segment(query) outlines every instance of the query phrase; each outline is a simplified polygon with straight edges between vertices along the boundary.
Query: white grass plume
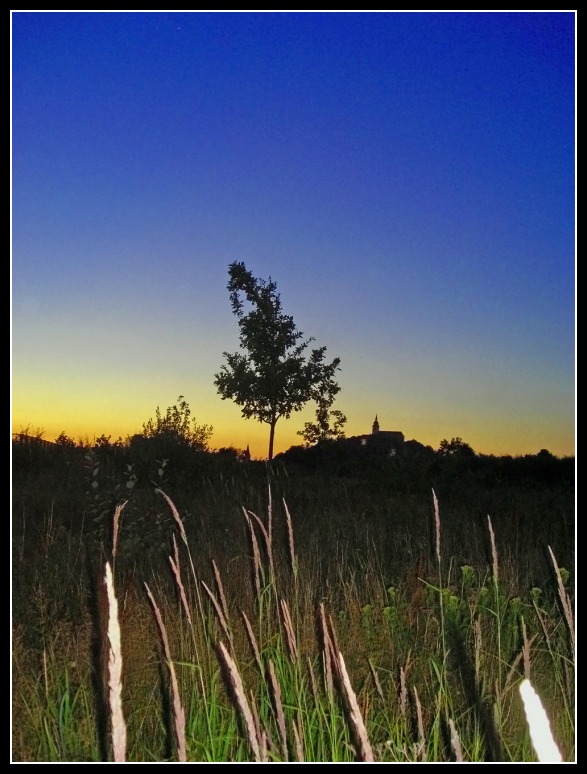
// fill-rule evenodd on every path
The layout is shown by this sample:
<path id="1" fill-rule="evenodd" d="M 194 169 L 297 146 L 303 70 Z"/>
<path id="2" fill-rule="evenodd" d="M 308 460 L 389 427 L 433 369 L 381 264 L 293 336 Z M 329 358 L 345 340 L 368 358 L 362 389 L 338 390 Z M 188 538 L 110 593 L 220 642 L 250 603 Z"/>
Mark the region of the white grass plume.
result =
<path id="1" fill-rule="evenodd" d="M 533 747 L 540 762 L 562 762 L 562 756 L 553 736 L 549 720 L 544 708 L 538 695 L 528 679 L 523 679 L 518 689 L 523 701 Z"/>

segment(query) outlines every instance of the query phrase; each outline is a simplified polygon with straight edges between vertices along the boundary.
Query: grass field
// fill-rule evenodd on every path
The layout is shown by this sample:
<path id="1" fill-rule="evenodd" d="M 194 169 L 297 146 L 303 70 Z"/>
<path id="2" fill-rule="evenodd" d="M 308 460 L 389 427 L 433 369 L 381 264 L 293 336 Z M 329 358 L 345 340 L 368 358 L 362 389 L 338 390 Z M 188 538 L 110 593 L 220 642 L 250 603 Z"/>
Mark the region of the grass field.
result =
<path id="1" fill-rule="evenodd" d="M 521 696 L 528 680 L 541 699 L 563 761 L 575 760 L 574 487 L 505 485 L 487 488 L 457 476 L 437 480 L 427 491 L 412 491 L 386 475 L 344 476 L 259 463 L 178 468 L 156 459 L 146 475 L 138 463 L 86 454 L 13 458 L 12 571 L 12 761 L 378 761 L 382 762 L 535 761 L 542 755 L 533 744 Z"/>

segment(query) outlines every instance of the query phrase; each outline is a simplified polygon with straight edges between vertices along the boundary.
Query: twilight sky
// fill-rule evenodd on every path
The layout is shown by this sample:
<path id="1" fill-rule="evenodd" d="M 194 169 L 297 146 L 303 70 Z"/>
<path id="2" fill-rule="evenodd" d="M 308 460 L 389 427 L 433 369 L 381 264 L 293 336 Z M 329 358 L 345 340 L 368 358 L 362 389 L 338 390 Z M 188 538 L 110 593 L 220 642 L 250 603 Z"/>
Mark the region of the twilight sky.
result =
<path id="1" fill-rule="evenodd" d="M 478 454 L 534 454 L 544 447 L 559 456 L 575 454 L 575 12 L 12 12 L 12 431 L 42 428 L 50 441 L 63 431 L 73 438 L 140 433 L 144 422 L 185 396 L 198 423 L 213 425 L 212 448 L 249 445 L 254 458 L 267 456 L 269 426 L 241 418 L 240 407 L 219 397 L 212 381 L 227 352 L 238 351 L 238 328 L 226 290 L 229 263 L 242 260 L 255 276 L 276 281 L 285 313 L 332 358 L 341 357 L 339 408 L 348 416 L 346 435 L 369 433 L 376 413 L 382 430 L 396 430 L 436 449 L 443 438 L 462 437 Z M 302 442 L 297 433 L 313 415 L 312 404 L 276 426 L 275 453 Z"/>

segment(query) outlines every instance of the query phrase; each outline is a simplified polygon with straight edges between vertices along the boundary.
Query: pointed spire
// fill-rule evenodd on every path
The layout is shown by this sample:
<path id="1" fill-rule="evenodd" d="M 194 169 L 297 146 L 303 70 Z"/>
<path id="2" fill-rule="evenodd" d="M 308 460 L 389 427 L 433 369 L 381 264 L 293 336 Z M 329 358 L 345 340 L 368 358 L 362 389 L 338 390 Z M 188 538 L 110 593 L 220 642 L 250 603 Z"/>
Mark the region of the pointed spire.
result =
<path id="1" fill-rule="evenodd" d="M 377 413 L 372 427 L 372 433 L 374 434 L 378 432 L 380 428 L 377 415 Z"/>

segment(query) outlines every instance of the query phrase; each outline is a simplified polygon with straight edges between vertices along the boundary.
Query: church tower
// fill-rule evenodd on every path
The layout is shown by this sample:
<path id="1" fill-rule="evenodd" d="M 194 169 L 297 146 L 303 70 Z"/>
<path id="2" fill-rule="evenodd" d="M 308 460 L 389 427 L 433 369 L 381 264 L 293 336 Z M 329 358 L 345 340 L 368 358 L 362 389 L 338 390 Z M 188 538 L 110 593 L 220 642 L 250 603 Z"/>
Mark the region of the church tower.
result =
<path id="1" fill-rule="evenodd" d="M 374 421 L 374 422 L 372 426 L 372 434 L 375 434 L 379 432 L 380 426 L 378 421 L 377 414 Z"/>

